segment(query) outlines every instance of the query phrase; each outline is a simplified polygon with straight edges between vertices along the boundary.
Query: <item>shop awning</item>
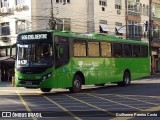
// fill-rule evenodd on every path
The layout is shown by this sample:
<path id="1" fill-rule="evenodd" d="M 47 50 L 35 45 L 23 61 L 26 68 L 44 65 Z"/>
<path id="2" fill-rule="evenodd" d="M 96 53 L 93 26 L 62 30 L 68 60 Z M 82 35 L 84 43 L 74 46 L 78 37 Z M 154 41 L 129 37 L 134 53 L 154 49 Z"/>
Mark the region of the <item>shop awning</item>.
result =
<path id="1" fill-rule="evenodd" d="M 10 56 L 6 56 L 4 57 L 0 57 L 0 61 L 2 61 L 6 60 L 10 58 Z"/>
<path id="2" fill-rule="evenodd" d="M 117 33 L 119 33 L 123 34 L 124 32 L 123 28 L 121 27 L 123 26 L 117 26 L 115 27 L 117 31 Z"/>
<path id="3" fill-rule="evenodd" d="M 15 60 L 11 58 L 9 57 L 11 56 L 8 56 L 4 57 L 0 57 L 0 63 L 15 63 Z"/>
<path id="4" fill-rule="evenodd" d="M 102 30 L 106 32 L 109 31 L 109 28 L 107 24 L 100 24 L 100 26 L 102 29 Z"/>

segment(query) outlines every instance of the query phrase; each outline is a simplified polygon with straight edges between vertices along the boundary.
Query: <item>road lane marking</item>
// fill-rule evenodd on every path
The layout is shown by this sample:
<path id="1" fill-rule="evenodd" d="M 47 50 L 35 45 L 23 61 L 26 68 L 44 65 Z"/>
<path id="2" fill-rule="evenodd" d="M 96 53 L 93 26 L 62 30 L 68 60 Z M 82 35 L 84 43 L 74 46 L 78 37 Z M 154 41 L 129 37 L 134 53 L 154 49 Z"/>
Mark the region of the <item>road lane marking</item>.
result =
<path id="1" fill-rule="evenodd" d="M 71 96 L 66 94 L 63 94 L 66 96 L 70 98 L 80 102 L 87 105 L 97 109 L 101 111 L 106 112 L 106 113 L 111 115 L 114 116 L 115 116 L 115 114 L 111 112 L 107 111 L 107 109 L 105 109 L 98 107 L 86 102 Z"/>
<path id="2" fill-rule="evenodd" d="M 152 112 L 156 111 L 160 111 L 160 106 L 155 106 L 157 107 L 148 108 L 150 109 L 146 109 L 143 111 L 154 111 Z"/>
<path id="3" fill-rule="evenodd" d="M 132 106 L 121 103 L 117 102 L 104 98 L 94 95 L 90 94 L 86 94 L 89 96 L 90 96 L 104 100 L 114 103 L 120 105 L 124 106 L 135 109 L 139 110 L 143 110 Z"/>
<path id="4" fill-rule="evenodd" d="M 30 108 L 21 95 L 19 91 L 16 91 L 16 92 L 24 106 L 25 106 L 26 110 L 31 113 L 32 111 Z M 33 119 L 34 120 L 38 120 L 36 117 L 32 117 Z"/>
<path id="5" fill-rule="evenodd" d="M 153 98 L 160 99 L 160 96 L 152 96 L 138 95 L 132 95 L 118 94 L 104 94 L 96 93 L 92 92 L 92 94 L 96 94 L 104 96 L 102 95 L 106 96 L 104 95 L 115 95 L 128 96 L 134 96 L 134 97 L 138 96 L 143 97 L 148 97 L 146 98 L 150 97 Z M 19 90 L 19 91 L 23 92 L 22 91 L 25 93 L 37 93 L 36 89 L 35 91 L 31 91 Z M 17 90 L 0 90 L 0 91 L 5 92 L 16 92 Z M 77 93 L 80 94 L 87 94 L 85 93 Z"/>
<path id="6" fill-rule="evenodd" d="M 38 94 L 39 94 L 45 98 L 49 101 L 57 106 L 61 109 L 66 112 L 77 120 L 81 120 L 81 119 L 71 112 L 64 107 L 59 104 L 46 96 L 41 94 L 38 92 Z"/>
<path id="7" fill-rule="evenodd" d="M 133 98 L 130 98 L 126 96 L 116 95 L 116 96 L 125 98 L 137 101 L 149 104 L 156 105 L 160 105 L 158 104 L 157 104 L 146 101 Z"/>
<path id="8" fill-rule="evenodd" d="M 30 91 L 22 90 L 18 90 L 18 91 L 26 93 L 36 93 L 38 91 Z M 5 92 L 12 92 L 16 93 L 17 90 L 0 90 L 0 91 Z"/>
<path id="9" fill-rule="evenodd" d="M 138 95 L 132 95 L 118 94 L 106 94 L 94 93 L 90 93 L 93 94 L 97 94 L 102 96 L 111 95 L 116 96 L 114 95 L 126 96 L 131 97 L 129 96 L 138 97 L 143 97 L 150 98 L 148 97 L 153 98 L 160 99 L 160 96 L 152 96 Z M 85 93 L 78 93 L 81 94 L 87 94 Z"/>

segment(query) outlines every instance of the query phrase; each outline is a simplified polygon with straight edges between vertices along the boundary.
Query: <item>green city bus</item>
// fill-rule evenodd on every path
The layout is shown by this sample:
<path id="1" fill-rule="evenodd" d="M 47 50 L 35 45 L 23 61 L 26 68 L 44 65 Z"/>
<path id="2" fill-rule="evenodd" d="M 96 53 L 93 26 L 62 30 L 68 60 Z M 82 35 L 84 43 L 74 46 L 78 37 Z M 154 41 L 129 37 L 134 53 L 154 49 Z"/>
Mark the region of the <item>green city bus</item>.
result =
<path id="1" fill-rule="evenodd" d="M 128 86 L 132 80 L 151 75 L 150 74 L 150 65 L 149 46 L 147 42 L 138 41 L 121 39 L 121 38 L 114 36 L 92 33 L 94 34 L 81 34 L 64 31 L 53 30 L 45 31 L 40 31 L 20 33 L 17 37 L 16 50 L 15 71 L 14 82 L 14 86 L 18 87 L 35 88 L 39 88 L 43 92 L 50 92 L 52 88 L 65 88 L 70 90 L 70 92 L 77 92 L 81 91 L 82 85 L 97 85 L 102 86 L 106 83 L 115 83 L 121 86 Z"/>

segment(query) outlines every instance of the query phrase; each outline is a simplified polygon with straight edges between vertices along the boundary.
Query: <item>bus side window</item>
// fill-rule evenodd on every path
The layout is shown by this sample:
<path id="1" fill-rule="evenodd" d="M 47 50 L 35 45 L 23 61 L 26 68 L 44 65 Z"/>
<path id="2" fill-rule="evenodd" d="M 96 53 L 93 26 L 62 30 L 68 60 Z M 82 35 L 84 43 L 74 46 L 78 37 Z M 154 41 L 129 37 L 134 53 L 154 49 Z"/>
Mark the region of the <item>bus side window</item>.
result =
<path id="1" fill-rule="evenodd" d="M 102 57 L 111 57 L 111 43 L 107 42 L 101 42 L 101 53 Z"/>
<path id="2" fill-rule="evenodd" d="M 73 43 L 73 56 L 78 57 L 82 57 L 87 55 L 86 52 L 86 43 L 87 42 L 83 41 L 78 40 L 80 41 L 77 40 L 76 42 L 76 39 Z"/>
<path id="3" fill-rule="evenodd" d="M 141 45 L 141 56 L 144 57 L 148 57 L 148 47 L 144 45 Z"/>
<path id="4" fill-rule="evenodd" d="M 124 58 L 125 57 L 132 57 L 132 46 L 128 44 L 124 44 L 123 47 Z"/>
<path id="5" fill-rule="evenodd" d="M 133 45 L 133 57 L 141 57 L 140 49 L 140 45 Z"/>
<path id="6" fill-rule="evenodd" d="M 99 57 L 100 55 L 99 42 L 88 42 L 88 56 L 91 57 Z"/>
<path id="7" fill-rule="evenodd" d="M 113 53 L 113 57 L 123 57 L 122 44 L 120 43 L 113 43 L 112 46 Z"/>

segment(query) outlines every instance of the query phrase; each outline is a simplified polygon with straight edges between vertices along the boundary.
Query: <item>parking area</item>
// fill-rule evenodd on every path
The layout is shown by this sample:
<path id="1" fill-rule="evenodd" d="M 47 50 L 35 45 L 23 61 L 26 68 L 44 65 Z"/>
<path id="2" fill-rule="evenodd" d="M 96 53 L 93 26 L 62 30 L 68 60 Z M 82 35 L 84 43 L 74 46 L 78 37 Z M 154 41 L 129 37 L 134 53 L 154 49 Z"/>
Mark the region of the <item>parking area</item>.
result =
<path id="1" fill-rule="evenodd" d="M 88 86 L 84 86 L 81 93 L 71 94 L 68 90 L 62 89 L 54 89 L 49 93 L 43 93 L 38 89 L 12 88 L 14 87 L 0 88 L 0 107 L 2 112 L 1 117 L 3 119 L 32 119 L 36 120 L 61 119 L 78 119 L 78 120 L 82 119 L 86 120 L 90 119 L 94 120 L 101 119 L 111 119 L 115 120 L 124 118 L 125 119 L 143 119 L 144 116 L 146 120 L 147 119 L 160 119 L 160 93 L 159 95 L 160 87 L 160 80 L 156 79 L 143 79 L 144 80 L 134 81 L 129 87 L 118 87 L 112 84 L 110 85 L 106 85 L 103 87 Z M 151 81 L 152 80 L 152 84 Z"/>

